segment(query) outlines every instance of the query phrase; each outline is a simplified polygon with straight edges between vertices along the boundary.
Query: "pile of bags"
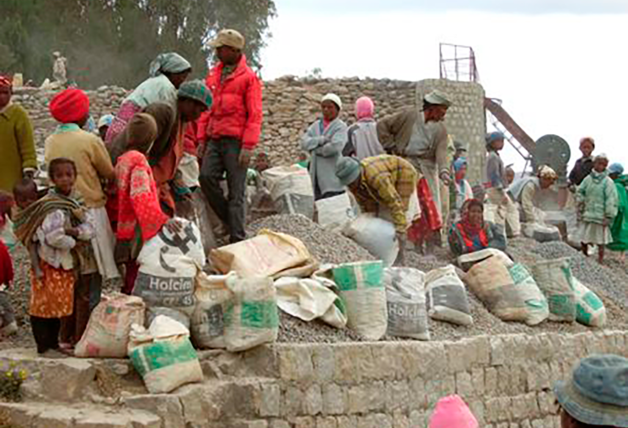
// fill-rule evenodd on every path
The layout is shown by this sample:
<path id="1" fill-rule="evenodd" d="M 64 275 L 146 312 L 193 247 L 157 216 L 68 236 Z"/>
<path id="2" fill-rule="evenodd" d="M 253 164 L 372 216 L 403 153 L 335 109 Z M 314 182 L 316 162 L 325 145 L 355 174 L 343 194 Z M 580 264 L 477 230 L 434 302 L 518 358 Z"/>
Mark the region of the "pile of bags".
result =
<path id="1" fill-rule="evenodd" d="M 587 326 L 602 327 L 606 321 L 606 313 L 602 300 L 572 275 L 569 258 L 562 258 L 539 262 L 531 266 L 529 271 L 524 265 L 515 263 L 502 252 L 490 249 L 459 257 L 458 261 L 462 268 L 467 270 L 464 280 L 470 288 L 494 315 L 505 321 L 519 321 L 531 325 L 537 325 L 547 319 L 558 322 L 578 322 Z"/>

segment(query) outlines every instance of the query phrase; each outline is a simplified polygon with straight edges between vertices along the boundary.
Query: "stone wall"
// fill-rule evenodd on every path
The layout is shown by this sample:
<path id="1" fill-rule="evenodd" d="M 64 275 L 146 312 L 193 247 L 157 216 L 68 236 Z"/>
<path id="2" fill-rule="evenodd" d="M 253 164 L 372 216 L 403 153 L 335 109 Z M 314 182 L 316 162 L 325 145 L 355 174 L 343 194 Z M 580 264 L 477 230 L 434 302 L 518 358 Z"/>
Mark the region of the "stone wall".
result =
<path id="1" fill-rule="evenodd" d="M 290 164 L 300 155 L 300 138 L 307 128 L 320 114 L 320 100 L 325 93 L 334 92 L 340 96 L 343 102 L 341 118 L 349 124 L 354 122 L 354 103 L 360 96 L 367 95 L 374 100 L 376 107 L 376 119 L 416 105 L 417 96 L 421 98 L 424 92 L 436 88 L 444 91 L 455 102 L 448 113 L 446 123 L 449 131 L 455 139 L 459 139 L 470 144 L 470 177 L 472 182 L 480 179 L 485 154 L 483 141 L 485 129 L 483 103 L 484 90 L 477 84 L 446 81 L 437 79 L 415 82 L 384 79 L 361 79 L 355 78 L 333 79 L 316 79 L 285 77 L 264 83 L 264 118 L 260 149 L 267 151 L 273 165 Z M 17 89 L 13 100 L 27 109 L 33 120 L 38 146 L 42 148 L 45 137 L 54 131 L 56 124 L 49 114 L 48 102 L 56 92 L 33 89 Z M 103 114 L 116 112 L 127 93 L 124 88 L 103 86 L 93 91 L 88 91 L 92 116 L 97 120 Z"/>
<path id="2" fill-rule="evenodd" d="M 472 185 L 483 182 L 485 177 L 485 167 L 486 151 L 485 147 L 486 119 L 484 104 L 485 91 L 480 84 L 467 82 L 459 82 L 442 79 L 429 79 L 418 82 L 416 86 L 416 100 L 420 103 L 424 95 L 432 90 L 437 89 L 445 93 L 453 104 L 448 110 L 445 121 L 448 132 L 453 139 L 466 143 L 468 152 L 467 154 L 468 166 L 467 178 Z"/>
<path id="3" fill-rule="evenodd" d="M 205 378 L 203 383 L 183 386 L 169 394 L 148 394 L 143 392 L 129 360 L 103 359 L 68 359 L 54 360 L 35 357 L 32 351 L 16 350 L 0 351 L 0 364 L 16 363 L 28 371 L 30 377 L 23 404 L 0 403 L 0 413 L 5 410 L 14 421 L 28 420 L 28 427 L 62 426 L 67 427 L 210 428 L 425 428 L 437 399 L 456 392 L 468 403 L 482 428 L 560 428 L 552 388 L 556 380 L 567 379 L 578 360 L 594 353 L 612 353 L 628 356 L 628 331 L 607 331 L 577 334 L 503 335 L 474 337 L 454 342 L 422 342 L 414 341 L 351 343 L 276 344 L 237 354 L 220 351 L 198 351 Z M 109 370 L 123 376 L 121 385 L 136 385 L 116 398 L 98 395 L 98 372 L 105 378 Z M 108 424 L 113 411 L 121 420 Z M 87 417 L 93 425 L 80 422 Z"/>

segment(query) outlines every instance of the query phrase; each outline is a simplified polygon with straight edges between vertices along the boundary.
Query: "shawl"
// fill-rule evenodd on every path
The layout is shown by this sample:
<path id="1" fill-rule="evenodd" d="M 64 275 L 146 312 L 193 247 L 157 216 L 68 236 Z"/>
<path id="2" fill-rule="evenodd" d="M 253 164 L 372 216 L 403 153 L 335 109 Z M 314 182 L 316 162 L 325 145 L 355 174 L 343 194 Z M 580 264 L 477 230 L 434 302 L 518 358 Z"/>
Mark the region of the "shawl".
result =
<path id="1" fill-rule="evenodd" d="M 69 213 L 72 225 L 77 226 L 85 220 L 85 208 L 81 206 L 80 202 L 73 198 L 50 191 L 47 195 L 35 202 L 25 209 L 18 212 L 14 222 L 14 229 L 16 237 L 27 247 L 31 245 L 36 231 L 42 224 L 47 215 L 57 210 L 61 210 Z"/>

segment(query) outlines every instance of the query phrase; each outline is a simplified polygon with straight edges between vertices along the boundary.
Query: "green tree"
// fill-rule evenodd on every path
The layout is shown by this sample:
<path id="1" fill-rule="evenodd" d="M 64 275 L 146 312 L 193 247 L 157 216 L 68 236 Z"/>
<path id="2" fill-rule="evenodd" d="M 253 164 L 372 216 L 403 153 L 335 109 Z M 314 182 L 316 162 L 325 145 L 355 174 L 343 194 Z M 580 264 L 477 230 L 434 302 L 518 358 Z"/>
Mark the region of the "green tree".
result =
<path id="1" fill-rule="evenodd" d="M 146 78 L 150 61 L 160 52 L 177 51 L 192 63 L 195 77 L 204 76 L 213 53 L 206 44 L 222 27 L 234 28 L 242 32 L 247 41 L 245 52 L 253 66 L 261 69 L 260 52 L 270 34 L 268 30 L 269 20 L 277 14 L 273 0 L 17 0 L 3 0 L 3 12 L 0 16 L 0 72 L 23 72 L 26 79 L 32 79 L 38 84 L 51 74 L 54 50 L 59 50 L 67 57 L 69 78 L 84 87 L 93 87 L 105 84 L 115 84 L 132 87 Z"/>

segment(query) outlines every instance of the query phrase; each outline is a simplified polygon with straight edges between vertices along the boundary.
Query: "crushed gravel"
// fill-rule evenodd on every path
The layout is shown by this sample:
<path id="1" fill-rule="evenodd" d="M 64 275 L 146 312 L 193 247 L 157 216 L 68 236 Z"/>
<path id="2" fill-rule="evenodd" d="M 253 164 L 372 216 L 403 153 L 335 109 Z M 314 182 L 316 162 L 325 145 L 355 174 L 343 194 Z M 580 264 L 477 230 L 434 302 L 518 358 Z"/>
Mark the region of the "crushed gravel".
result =
<path id="1" fill-rule="evenodd" d="M 527 238 L 517 238 L 509 242 L 508 253 L 518 262 L 527 266 L 548 258 L 570 257 L 574 275 L 600 296 L 606 306 L 608 318 L 607 329 L 628 329 L 628 264 L 620 262 L 615 253 L 608 253 L 604 266 L 599 265 L 594 257 L 586 257 L 563 242 L 539 243 Z M 247 231 L 252 237 L 263 228 L 292 235 L 302 240 L 315 258 L 321 262 L 336 264 L 375 259 L 370 253 L 350 239 L 338 233 L 326 231 L 307 218 L 297 215 L 274 215 L 253 221 Z M 430 319 L 429 326 L 432 341 L 445 340 L 457 340 L 472 336 L 488 334 L 538 334 L 548 332 L 577 333 L 595 330 L 579 324 L 545 322 L 533 328 L 522 323 L 504 322 L 492 315 L 470 291 L 468 296 L 474 324 L 470 326 L 459 326 Z M 29 347 L 34 346 L 27 313 L 29 292 L 29 263 L 26 251 L 18 245 L 12 252 L 16 269 L 16 281 L 10 293 L 19 327 L 18 335 L 0 340 L 0 349 L 10 347 Z M 306 322 L 281 312 L 278 342 L 311 342 L 332 343 L 363 340 L 358 334 L 348 329 L 337 329 L 320 321 Z M 406 265 L 426 272 L 455 262 L 447 248 L 436 248 L 434 256 L 424 256 L 412 250 L 406 251 Z M 408 340 L 403 338 L 385 336 L 382 340 Z M 105 289 L 118 289 L 117 285 L 107 284 Z"/>

